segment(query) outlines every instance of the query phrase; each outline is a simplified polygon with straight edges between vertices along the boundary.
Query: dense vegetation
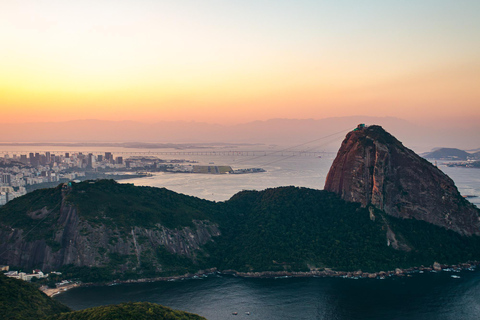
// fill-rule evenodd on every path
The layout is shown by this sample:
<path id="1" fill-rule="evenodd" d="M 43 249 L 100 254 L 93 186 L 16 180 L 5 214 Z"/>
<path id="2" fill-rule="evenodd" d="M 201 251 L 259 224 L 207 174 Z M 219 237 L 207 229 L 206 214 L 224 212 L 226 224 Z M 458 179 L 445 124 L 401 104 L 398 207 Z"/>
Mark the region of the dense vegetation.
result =
<path id="1" fill-rule="evenodd" d="M 48 317 L 44 320 L 123 320 L 121 319 L 129 320 L 133 319 L 138 320 L 201 320 L 206 318 L 193 314 L 175 310 L 156 304 L 145 302 L 137 302 L 135 303 L 124 303 L 117 305 L 101 306 L 68 313 L 64 313 Z"/>
<path id="2" fill-rule="evenodd" d="M 57 221 L 62 201 L 61 187 L 60 185 L 55 188 L 37 190 L 15 199 L 0 207 L 0 220 L 2 226 L 9 226 L 6 228 L 18 228 L 27 231 L 31 230 L 36 232 L 29 232 L 26 240 L 46 239 L 48 232 Z M 46 211 L 41 212 L 42 208 Z M 46 214 L 47 210 L 50 213 Z"/>
<path id="3" fill-rule="evenodd" d="M 333 193 L 305 188 L 283 187 L 259 192 L 253 191 L 244 191 L 235 196 L 226 203 L 228 215 L 222 217 L 222 235 L 215 243 L 208 246 L 215 260 L 214 264 L 221 269 L 234 269 L 240 271 L 269 270 L 290 270 L 307 271 L 309 266 L 318 268 L 333 267 L 340 269 L 372 269 L 377 266 L 378 261 L 386 261 L 395 251 L 385 245 L 385 235 L 380 222 L 371 221 L 367 210 L 360 208 L 358 204 L 345 202 Z"/>
<path id="4" fill-rule="evenodd" d="M 69 308 L 45 295 L 32 285 L 24 281 L 15 279 L 9 278 L 0 273 L 0 319 L 40 319 L 47 316 L 62 312 L 67 312 L 71 310 Z"/>
<path id="5" fill-rule="evenodd" d="M 212 257 L 212 264 L 221 269 L 234 269 L 238 271 L 270 271 L 291 270 L 306 271 L 312 267 L 321 269 L 325 267 L 341 270 L 357 270 L 370 271 L 391 270 L 397 267 L 409 267 L 417 265 L 431 265 L 436 261 L 450 264 L 480 259 L 480 237 L 463 237 L 456 233 L 424 222 L 411 219 L 398 219 L 376 210 L 374 222 L 370 218 L 369 211 L 358 204 L 343 201 L 336 194 L 325 191 L 291 187 L 283 187 L 259 192 L 253 191 L 245 191 L 236 195 L 225 204 L 227 214 L 218 218 L 221 222 L 222 237 L 207 245 Z M 386 232 L 386 221 L 400 239 L 413 249 L 408 252 L 396 250 L 387 245 Z"/>
<path id="6" fill-rule="evenodd" d="M 173 253 L 162 246 L 150 246 L 146 236 L 137 236 L 137 242 L 143 246 L 139 257 L 132 253 L 125 255 L 109 251 L 108 247 L 101 247 L 97 249 L 107 262 L 96 267 L 65 265 L 60 269 L 66 278 L 78 278 L 86 282 L 98 282 L 116 279 L 128 279 L 178 275 L 215 267 L 220 270 L 255 271 L 281 271 L 286 270 L 305 271 L 316 269 L 379 271 L 423 265 L 432 265 L 435 261 L 447 264 L 452 264 L 480 259 L 480 236 L 464 237 L 452 231 L 413 219 L 397 219 L 377 210 L 374 214 L 376 219 L 371 219 L 369 210 L 355 203 L 346 202 L 334 193 L 325 191 L 293 187 L 283 187 L 258 191 L 242 191 L 225 202 L 217 203 L 183 195 L 164 189 L 119 184 L 111 180 L 101 180 L 74 184 L 67 191 L 61 187 L 39 190 L 11 202 L 0 210 L 0 221 L 8 227 L 30 229 L 37 224 L 39 228 L 27 235 L 29 240 L 43 237 L 48 245 L 58 244 L 50 240 L 62 201 L 62 192 L 66 201 L 77 207 L 80 218 L 94 225 L 101 224 L 120 230 L 119 237 L 129 238 L 132 226 L 154 228 L 155 224 L 161 224 L 169 228 L 179 228 L 193 225 L 192 220 L 208 220 L 218 224 L 221 234 L 197 251 L 194 259 Z M 396 250 L 386 244 L 388 225 L 399 240 L 412 250 L 408 251 Z M 38 211 L 41 207 L 49 210 Z"/>
<path id="7" fill-rule="evenodd" d="M 453 231 L 442 228 L 426 222 L 413 219 L 400 219 L 384 215 L 395 233 L 402 236 L 405 241 L 412 249 L 410 252 L 404 253 L 398 252 L 396 255 L 399 267 L 407 267 L 425 265 L 432 265 L 434 261 L 444 264 L 455 264 L 463 262 L 480 260 L 480 236 L 463 236 Z"/>
<path id="8" fill-rule="evenodd" d="M 165 320 L 201 320 L 206 318 L 193 314 L 175 310 L 156 304 L 146 302 L 138 303 L 125 303 L 117 305 L 103 306 L 72 312 L 68 307 L 53 299 L 47 296 L 32 285 L 22 280 L 12 279 L 0 273 L 0 319 L 9 320 L 26 320 L 30 319 L 67 320 L 86 320 L 90 319 L 101 320 L 116 320 L 127 319 L 146 320 L 150 319 Z"/>
<path id="9" fill-rule="evenodd" d="M 192 219 L 202 220 L 210 218 L 215 207 L 213 202 L 176 193 L 164 188 L 142 187 L 136 187 L 130 184 L 121 184 L 111 180 L 99 180 L 73 183 L 64 200 L 77 206 L 80 216 L 92 223 L 102 223 L 110 227 L 117 227 L 121 229 L 129 229 L 133 226 L 151 227 L 158 223 L 168 228 L 173 228 L 185 226 L 193 226 Z M 4 225 L 29 231 L 35 225 L 35 231 L 29 234 L 29 240 L 46 238 L 58 218 L 62 202 L 62 183 L 55 188 L 36 190 L 20 198 L 15 199 L 0 208 L 0 221 Z M 44 209 L 50 213 L 39 212 Z"/>
<path id="10" fill-rule="evenodd" d="M 74 204 L 78 207 L 80 216 L 94 223 L 102 223 L 128 229 L 132 226 L 149 227 L 159 223 L 168 228 L 173 228 L 185 226 L 193 226 L 192 220 L 202 220 L 207 219 L 212 215 L 208 214 L 214 210 L 214 203 L 209 201 L 176 193 L 165 188 L 143 187 L 136 187 L 131 184 L 120 184 L 112 180 L 100 180 L 96 181 L 86 181 L 72 185 L 72 189 L 65 200 Z"/>

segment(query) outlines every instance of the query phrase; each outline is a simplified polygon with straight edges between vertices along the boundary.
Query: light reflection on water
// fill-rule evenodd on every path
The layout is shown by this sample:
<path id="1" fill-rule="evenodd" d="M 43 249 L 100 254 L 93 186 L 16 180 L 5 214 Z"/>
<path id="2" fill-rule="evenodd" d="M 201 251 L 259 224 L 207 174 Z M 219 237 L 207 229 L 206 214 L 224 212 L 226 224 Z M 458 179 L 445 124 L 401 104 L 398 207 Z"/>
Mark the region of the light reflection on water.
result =
<path id="1" fill-rule="evenodd" d="M 202 174 L 164 173 L 155 173 L 154 177 L 124 180 L 123 183 L 131 183 L 140 186 L 164 187 L 173 191 L 209 200 L 220 201 L 227 200 L 236 193 L 243 190 L 261 190 L 283 186 L 296 186 L 317 189 L 323 189 L 327 173 L 335 155 L 334 153 L 326 153 L 321 158 L 310 156 L 301 156 L 293 157 L 272 155 L 263 157 L 256 157 L 249 161 L 248 157 L 243 158 L 224 156 L 210 157 L 200 156 L 192 157 L 192 160 L 196 160 L 205 165 L 213 161 L 215 165 L 231 165 L 233 169 L 261 167 L 267 172 L 248 174 L 224 174 L 220 175 Z"/>
<path id="2" fill-rule="evenodd" d="M 322 153 L 321 158 L 309 156 L 300 156 L 292 157 L 277 155 L 268 155 L 264 157 L 204 156 L 192 156 L 186 159 L 197 160 L 201 164 L 208 164 L 213 161 L 215 165 L 231 165 L 234 169 L 260 167 L 268 171 L 263 173 L 232 175 L 187 174 L 157 173 L 152 177 L 124 180 L 120 182 L 134 184 L 140 186 L 164 187 L 173 191 L 205 199 L 217 201 L 223 201 L 227 200 L 236 193 L 243 190 L 261 190 L 283 186 L 296 186 L 317 189 L 323 189 L 328 171 L 337 153 Z M 438 168 L 451 177 L 462 195 L 473 195 L 477 197 L 467 198 L 471 202 L 480 207 L 480 169 L 469 168 L 449 167 L 440 164 Z"/>

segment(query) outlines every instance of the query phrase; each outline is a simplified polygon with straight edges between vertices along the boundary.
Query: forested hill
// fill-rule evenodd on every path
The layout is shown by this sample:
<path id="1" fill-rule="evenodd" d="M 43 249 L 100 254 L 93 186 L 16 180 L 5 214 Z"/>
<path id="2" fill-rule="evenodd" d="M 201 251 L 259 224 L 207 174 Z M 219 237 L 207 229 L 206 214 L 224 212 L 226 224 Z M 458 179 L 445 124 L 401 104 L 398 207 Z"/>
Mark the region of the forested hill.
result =
<path id="1" fill-rule="evenodd" d="M 127 184 L 119 184 L 112 180 L 100 180 L 66 184 L 62 184 L 55 188 L 38 190 L 16 199 L 8 203 L 0 209 L 0 257 L 0 263 L 25 269 L 37 268 L 47 272 L 61 269 L 70 274 L 82 273 L 88 276 L 88 281 L 98 281 L 114 277 L 150 277 L 160 274 L 166 275 L 181 274 L 192 271 L 189 267 L 202 252 L 201 247 L 215 236 L 219 235 L 218 226 L 212 218 L 220 207 L 213 202 L 179 194 L 163 188 L 137 187 Z"/>
<path id="2" fill-rule="evenodd" d="M 75 208 L 80 219 L 97 223 L 104 223 L 122 229 L 128 229 L 132 226 L 149 226 L 160 224 L 168 228 L 173 228 L 189 226 L 193 226 L 192 220 L 202 220 L 211 218 L 210 212 L 214 209 L 213 202 L 173 192 L 164 188 L 144 187 L 136 187 L 132 184 L 121 184 L 111 180 L 88 180 L 80 183 L 61 184 L 54 188 L 36 190 L 20 198 L 15 199 L 0 208 L 0 222 L 14 224 L 21 228 L 27 228 L 31 225 L 31 221 L 37 219 L 48 211 L 47 221 L 53 222 L 65 207 L 71 207 Z M 9 212 L 15 212 L 15 215 L 10 215 Z"/>
<path id="3" fill-rule="evenodd" d="M 78 319 L 87 320 L 118 320 L 122 319 L 149 320 L 204 320 L 206 319 L 197 315 L 181 311 L 174 310 L 157 304 L 145 302 L 133 303 L 125 303 L 117 305 L 102 306 L 78 311 L 71 311 L 68 307 L 53 299 L 47 296 L 31 284 L 21 280 L 9 278 L 0 273 L 0 319 L 5 320 L 74 320 Z"/>
<path id="4" fill-rule="evenodd" d="M 67 312 L 71 311 L 68 307 L 50 298 L 33 286 L 25 281 L 9 278 L 0 273 L 0 319 L 16 319 L 20 320 L 29 319 L 41 319 L 47 316 L 63 312 Z"/>
<path id="5" fill-rule="evenodd" d="M 101 306 L 73 312 L 58 314 L 47 318 L 44 320 L 124 320 L 178 320 L 206 320 L 205 318 L 195 314 L 174 310 L 157 304 L 146 302 L 137 302 L 135 303 L 124 303 L 117 305 L 113 305 Z"/>
<path id="6" fill-rule="evenodd" d="M 392 217 L 377 209 L 371 208 L 362 208 L 360 204 L 344 201 L 337 195 L 327 191 L 293 187 L 283 187 L 259 191 L 244 191 L 236 195 L 226 203 L 228 215 L 224 215 L 221 224 L 222 236 L 206 245 L 213 259 L 213 264 L 221 269 L 233 269 L 241 271 L 271 270 L 275 271 L 286 270 L 308 271 L 314 269 L 332 268 L 338 270 L 352 270 L 375 271 L 424 265 L 431 265 L 436 261 L 447 264 L 452 264 L 474 260 L 480 260 L 480 237 L 476 236 L 466 237 L 459 234 L 431 224 L 413 219 L 401 219 Z"/>
<path id="7" fill-rule="evenodd" d="M 283 187 L 257 191 L 242 191 L 225 202 L 216 203 L 176 193 L 169 190 L 120 184 L 110 180 L 99 180 L 59 186 L 53 189 L 38 190 L 12 201 L 0 209 L 0 252 L 0 263 L 26 269 L 39 268 L 46 272 L 53 270 L 63 271 L 66 278 L 78 277 L 84 281 L 99 281 L 181 275 L 207 269 L 246 271 L 306 271 L 323 269 L 376 271 L 438 263 L 453 264 L 480 259 L 480 238 L 476 236 L 465 236 L 425 222 L 412 219 L 398 219 L 372 207 L 363 208 L 358 204 L 345 201 L 333 192 L 294 187 Z"/>

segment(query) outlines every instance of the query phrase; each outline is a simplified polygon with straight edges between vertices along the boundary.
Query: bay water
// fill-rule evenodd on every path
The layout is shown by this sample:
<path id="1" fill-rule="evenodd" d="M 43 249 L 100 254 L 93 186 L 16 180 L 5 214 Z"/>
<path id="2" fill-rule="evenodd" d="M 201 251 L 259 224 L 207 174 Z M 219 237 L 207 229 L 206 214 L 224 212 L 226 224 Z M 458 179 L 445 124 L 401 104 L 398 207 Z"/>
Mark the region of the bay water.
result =
<path id="1" fill-rule="evenodd" d="M 408 319 L 437 320 L 478 319 L 480 314 L 480 271 L 464 271 L 457 273 L 443 271 L 436 273 L 415 274 L 410 277 L 394 277 L 383 280 L 371 279 L 317 278 L 258 279 L 216 275 L 205 278 L 162 282 L 123 284 L 112 286 L 84 287 L 73 289 L 57 296 L 56 299 L 76 310 L 103 305 L 134 301 L 147 301 L 198 314 L 210 320 L 239 319 L 274 319 L 278 320 L 305 319 L 333 319 L 337 320 L 358 319 Z M 452 278 L 453 274 L 461 278 Z"/>

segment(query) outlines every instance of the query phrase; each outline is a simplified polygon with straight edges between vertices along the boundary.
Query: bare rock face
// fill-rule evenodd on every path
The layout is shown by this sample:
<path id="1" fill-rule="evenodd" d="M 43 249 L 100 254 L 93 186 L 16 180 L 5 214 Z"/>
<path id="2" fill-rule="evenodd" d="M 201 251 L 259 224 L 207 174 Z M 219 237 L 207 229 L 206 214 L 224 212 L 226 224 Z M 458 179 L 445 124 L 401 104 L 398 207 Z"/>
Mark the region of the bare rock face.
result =
<path id="1" fill-rule="evenodd" d="M 324 189 L 339 194 L 344 200 L 361 203 L 363 207 L 373 206 L 395 217 L 422 220 L 454 231 L 464 235 L 480 235 L 480 210 L 461 196 L 453 181 L 439 169 L 407 148 L 399 141 L 379 126 L 374 125 L 366 127 L 360 126 L 346 136 L 328 173 Z"/>
<path id="2" fill-rule="evenodd" d="M 158 247 L 162 247 L 169 253 L 185 257 L 195 261 L 196 257 L 202 246 L 220 234 L 217 224 L 207 221 L 193 220 L 194 227 L 185 227 L 177 229 L 169 229 L 159 224 L 149 228 L 145 228 L 133 226 L 129 232 L 109 228 L 102 224 L 92 224 L 81 219 L 75 207 L 62 202 L 56 226 L 56 233 L 49 242 L 44 239 L 27 240 L 22 229 L 0 228 L 0 252 L 4 252 L 0 257 L 1 264 L 18 266 L 27 269 L 38 268 L 48 272 L 69 264 L 81 267 L 104 267 L 110 262 L 109 255 L 113 254 L 135 258 L 116 266 L 119 271 L 123 271 L 134 268 L 138 268 L 141 264 L 142 257 L 147 257 L 155 266 L 157 270 L 162 271 L 162 261 L 158 261 L 153 253 Z M 39 212 L 43 214 L 48 211 L 46 209 Z"/>

